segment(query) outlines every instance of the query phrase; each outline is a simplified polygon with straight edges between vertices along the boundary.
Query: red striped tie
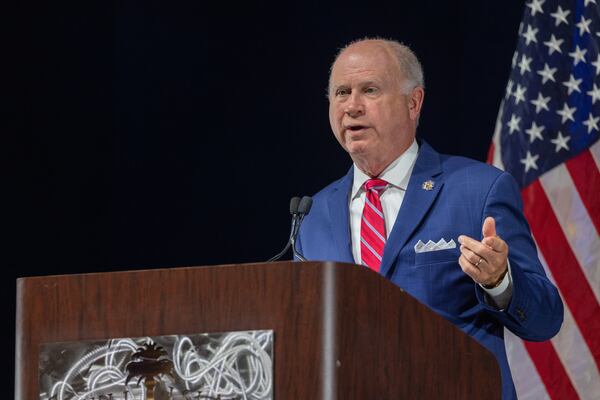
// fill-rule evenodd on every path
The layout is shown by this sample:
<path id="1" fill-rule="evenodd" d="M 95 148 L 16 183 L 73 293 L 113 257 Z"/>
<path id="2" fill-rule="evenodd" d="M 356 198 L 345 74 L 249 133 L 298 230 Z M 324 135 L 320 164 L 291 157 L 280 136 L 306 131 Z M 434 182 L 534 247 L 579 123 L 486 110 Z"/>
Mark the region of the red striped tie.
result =
<path id="1" fill-rule="evenodd" d="M 380 179 L 372 179 L 365 182 L 364 187 L 366 194 L 361 223 L 361 254 L 362 264 L 367 266 L 375 271 L 379 272 L 381 261 L 386 240 L 386 233 L 384 216 L 380 200 L 380 195 L 385 189 L 388 183 Z"/>

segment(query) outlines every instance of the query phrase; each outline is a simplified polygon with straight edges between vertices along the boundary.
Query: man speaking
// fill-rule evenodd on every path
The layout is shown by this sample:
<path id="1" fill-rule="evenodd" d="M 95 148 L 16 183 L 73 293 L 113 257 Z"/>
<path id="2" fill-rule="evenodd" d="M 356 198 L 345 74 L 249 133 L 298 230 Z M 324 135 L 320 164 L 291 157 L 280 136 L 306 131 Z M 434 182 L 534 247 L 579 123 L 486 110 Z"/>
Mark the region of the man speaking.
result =
<path id="1" fill-rule="evenodd" d="M 329 118 L 334 135 L 354 163 L 346 175 L 316 194 L 311 212 L 305 219 L 299 234 L 298 247 L 306 259 L 329 260 L 361 264 L 384 276 L 476 339 L 496 356 L 501 369 L 503 399 L 516 398 L 504 347 L 503 328 L 507 328 L 525 340 L 540 341 L 549 339 L 559 331 L 563 317 L 563 305 L 556 289 L 546 277 L 522 210 L 519 189 L 510 175 L 488 165 L 464 158 L 439 154 L 423 141 L 415 138 L 424 96 L 424 81 L 421 65 L 411 50 L 397 41 L 366 39 L 349 44 L 338 55 L 331 69 L 329 84 Z"/>

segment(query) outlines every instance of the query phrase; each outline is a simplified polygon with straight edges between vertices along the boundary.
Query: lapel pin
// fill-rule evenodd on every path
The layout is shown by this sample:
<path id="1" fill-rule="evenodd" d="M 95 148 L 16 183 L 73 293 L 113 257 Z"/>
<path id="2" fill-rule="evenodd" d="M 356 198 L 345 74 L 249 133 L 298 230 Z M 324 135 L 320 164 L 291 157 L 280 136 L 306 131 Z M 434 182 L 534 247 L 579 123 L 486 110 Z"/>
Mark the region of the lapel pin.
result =
<path id="1" fill-rule="evenodd" d="M 434 185 L 434 181 L 430 180 L 423 182 L 422 187 L 423 190 L 429 191 L 433 189 Z"/>

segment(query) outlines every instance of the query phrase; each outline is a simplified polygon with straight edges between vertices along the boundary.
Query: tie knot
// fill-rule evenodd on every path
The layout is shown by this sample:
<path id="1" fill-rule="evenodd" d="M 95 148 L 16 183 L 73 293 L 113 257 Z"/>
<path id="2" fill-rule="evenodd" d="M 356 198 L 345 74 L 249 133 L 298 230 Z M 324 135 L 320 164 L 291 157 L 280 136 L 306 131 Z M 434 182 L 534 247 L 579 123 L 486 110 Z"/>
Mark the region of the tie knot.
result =
<path id="1" fill-rule="evenodd" d="M 380 179 L 369 179 L 371 180 L 367 180 L 364 184 L 364 189 L 367 191 L 374 191 L 378 193 L 379 194 L 386 188 L 388 184 L 389 183 L 384 180 Z"/>

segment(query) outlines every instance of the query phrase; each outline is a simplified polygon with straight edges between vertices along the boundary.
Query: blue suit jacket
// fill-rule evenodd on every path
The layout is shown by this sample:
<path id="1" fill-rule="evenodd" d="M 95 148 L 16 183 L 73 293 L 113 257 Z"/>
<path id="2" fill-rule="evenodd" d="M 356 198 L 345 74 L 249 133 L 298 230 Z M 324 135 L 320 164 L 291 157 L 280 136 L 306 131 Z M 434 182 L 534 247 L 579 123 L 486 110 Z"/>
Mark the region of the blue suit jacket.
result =
<path id="1" fill-rule="evenodd" d="M 523 213 L 519 189 L 510 175 L 488 165 L 465 158 L 439 154 L 423 141 L 403 201 L 384 250 L 380 273 L 473 337 L 496 356 L 501 370 L 504 399 L 517 398 L 507 361 L 503 337 L 504 326 L 523 339 L 537 341 L 549 339 L 558 332 L 563 320 L 563 305 L 556 289 L 547 278 L 537 256 L 537 252 Z M 344 177 L 326 187 L 313 197 L 314 203 L 300 230 L 298 245 L 307 259 L 337 261 L 354 263 L 351 247 L 349 215 L 349 200 L 353 179 L 353 168 Z M 462 234 L 481 240 L 483 221 L 488 216 L 495 217 L 497 234 L 508 243 L 513 287 L 512 299 L 506 310 L 500 311 L 486 303 L 484 291 L 463 272 L 458 264 L 459 252 L 458 236 Z M 455 241 L 458 248 L 417 254 L 413 249 L 417 241 L 437 241 L 442 238 Z M 433 190 L 423 190 L 422 183 L 429 180 L 434 182 Z"/>

